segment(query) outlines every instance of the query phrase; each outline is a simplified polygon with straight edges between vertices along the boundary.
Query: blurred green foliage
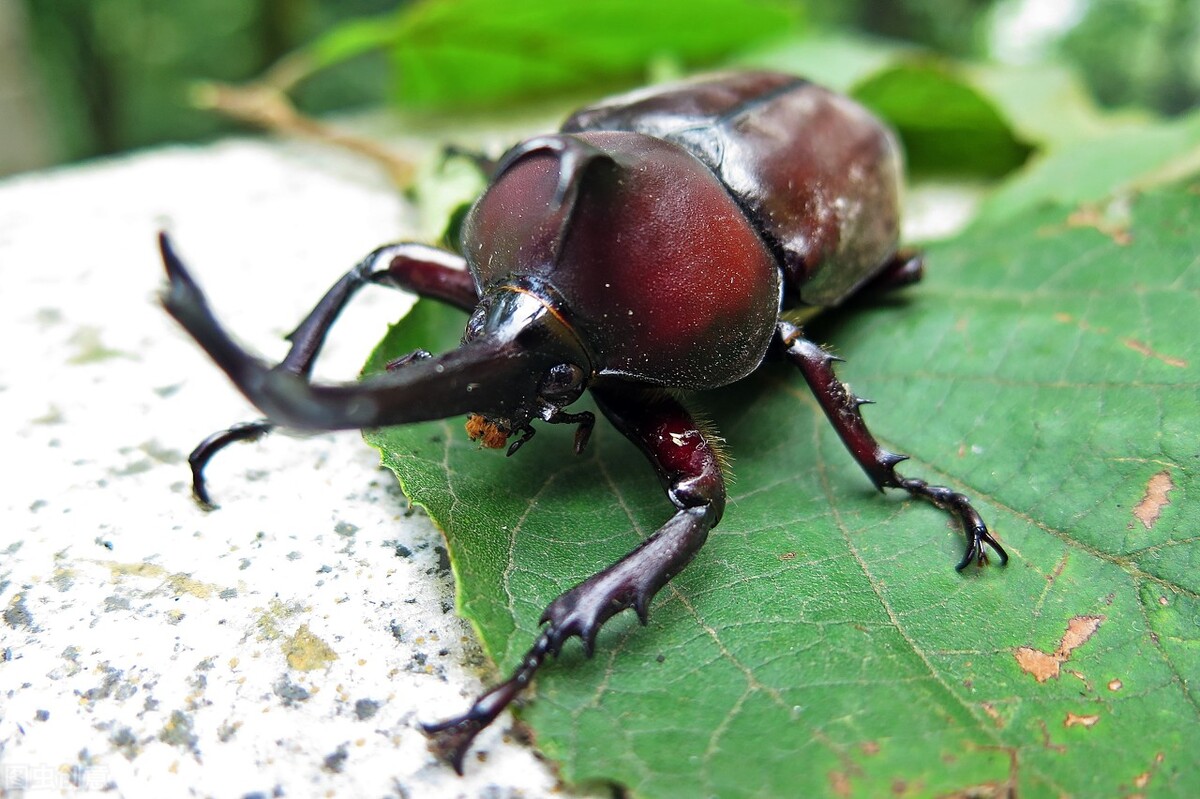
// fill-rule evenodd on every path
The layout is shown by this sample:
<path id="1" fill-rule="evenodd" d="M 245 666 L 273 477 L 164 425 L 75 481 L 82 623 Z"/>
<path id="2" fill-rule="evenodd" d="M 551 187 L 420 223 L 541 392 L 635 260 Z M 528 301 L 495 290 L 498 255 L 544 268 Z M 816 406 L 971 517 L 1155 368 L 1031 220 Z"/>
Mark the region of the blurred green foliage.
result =
<path id="1" fill-rule="evenodd" d="M 202 139 L 235 129 L 235 125 L 189 104 L 189 88 L 197 80 L 245 81 L 252 79 L 285 54 L 342 20 L 397 7 L 395 0 L 201 0 L 197 2 L 163 3 L 150 0 L 26 0 L 30 43 L 47 100 L 59 160 L 68 161 L 169 141 Z M 304 87 L 303 100 L 309 110 L 320 112 L 377 101 L 383 91 L 384 79 L 380 65 L 363 61 L 333 75 L 319 76 Z"/>
<path id="2" fill-rule="evenodd" d="M 854 87 L 854 96 L 892 124 L 901 133 L 910 170 L 923 173 L 969 174 L 993 178 L 1005 175 L 1025 162 L 1034 147 L 1016 136 L 1010 125 L 995 106 L 959 76 L 935 64 L 917 63 L 890 68 L 879 72 Z"/>
<path id="3" fill-rule="evenodd" d="M 935 4 L 920 0 L 699 0 L 690 3 L 623 0 L 513 2 L 492 0 L 200 0 L 164 4 L 149 0 L 24 0 L 29 35 L 59 160 L 66 161 L 169 141 L 204 139 L 232 130 L 234 124 L 189 105 L 189 87 L 198 81 L 246 82 L 286 55 L 300 50 L 322 68 L 300 83 L 293 94 L 303 111 L 315 114 L 392 102 L 411 107 L 499 105 L 550 91 L 637 84 L 650 75 L 720 62 L 773 36 L 796 32 L 796 20 L 805 20 L 811 42 L 844 35 L 886 37 L 892 44 L 968 60 L 985 60 L 997 54 L 997 22 L 1036 10 L 1061 9 L 1068 24 L 1041 41 L 1031 57 L 1075 67 L 1100 102 L 1174 114 L 1196 105 L 1200 95 L 1200 3 L 1195 0 L 948 0 Z"/>
<path id="4" fill-rule="evenodd" d="M 654 69 L 678 72 L 705 65 L 764 41 L 799 33 L 802 23 L 797 6 L 776 0 L 613 0 L 585 4 L 572 0 L 543 0 L 530 4 L 499 3 L 494 0 L 426 0 L 394 13 L 335 28 L 296 55 L 318 69 L 341 64 L 366 52 L 384 50 L 391 60 L 393 79 L 389 100 L 398 107 L 428 109 L 493 108 L 580 88 L 641 84 Z"/>
<path id="5" fill-rule="evenodd" d="M 1107 107 L 1137 106 L 1172 115 L 1200 105 L 1200 3 L 1195 0 L 943 0 L 934 4 L 923 0 L 808 0 L 809 13 L 816 23 L 832 27 L 856 29 L 884 37 L 916 43 L 938 52 L 964 58 L 986 59 L 998 56 L 995 35 L 998 18 L 1026 12 L 1044 19 L 1058 13 L 1075 23 L 1047 39 L 1041 57 L 1046 60 L 1060 60 L 1078 70 L 1097 99 Z"/>
<path id="6" fill-rule="evenodd" d="M 1091 89 L 1102 103 L 1112 106 L 1135 105 L 1170 113 L 1180 112 L 1200 105 L 1200 3 L 1195 0 L 1093 0 L 1090 9 L 1077 26 L 1066 34 L 1060 45 L 1066 59 L 1083 67 Z"/>

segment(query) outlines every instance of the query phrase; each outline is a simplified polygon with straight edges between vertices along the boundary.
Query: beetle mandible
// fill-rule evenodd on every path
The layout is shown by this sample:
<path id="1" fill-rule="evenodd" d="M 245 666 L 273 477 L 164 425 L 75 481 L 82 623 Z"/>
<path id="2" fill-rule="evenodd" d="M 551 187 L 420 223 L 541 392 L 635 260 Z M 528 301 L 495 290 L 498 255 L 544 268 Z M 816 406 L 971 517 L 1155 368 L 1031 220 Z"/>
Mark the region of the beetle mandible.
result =
<path id="1" fill-rule="evenodd" d="M 273 367 L 239 347 L 215 319 L 204 296 L 163 235 L 159 239 L 169 281 L 162 303 L 266 417 L 212 435 L 190 455 L 196 499 L 210 503 L 202 470 L 215 453 L 230 443 L 259 437 L 277 426 L 310 430 L 350 429 L 402 424 L 467 414 L 470 437 L 512 454 L 534 434 L 533 421 L 576 425 L 575 449 L 582 452 L 594 422 L 593 413 L 564 410 L 590 388 L 600 411 L 648 457 L 675 509 L 674 515 L 631 553 L 553 600 L 542 615 L 542 631 L 513 675 L 456 718 L 424 726 L 434 751 L 460 771 L 472 739 L 517 697 L 547 657 L 577 635 L 590 656 L 600 627 L 616 613 L 632 607 L 644 625 L 652 597 L 693 558 L 724 511 L 727 490 L 712 436 L 667 389 L 709 389 L 733 383 L 755 370 L 771 354 L 795 364 L 849 451 L 878 488 L 900 488 L 953 514 L 963 527 L 968 542 L 958 569 L 987 562 L 986 545 L 1006 564 L 1008 557 L 965 495 L 896 473 L 903 456 L 886 451 L 866 428 L 857 399 L 834 375 L 834 357 L 803 336 L 796 320 L 868 289 L 886 289 L 920 280 L 922 257 L 898 250 L 900 153 L 891 131 L 855 102 L 801 79 L 768 71 L 710 75 L 612 98 L 572 114 L 558 133 L 522 141 L 493 165 L 490 185 L 464 218 L 460 255 L 419 244 L 397 243 L 372 252 L 334 285 L 290 336 L 291 350 Z M 388 365 L 388 373 L 345 384 L 312 383 L 309 375 L 329 329 L 353 293 L 369 283 L 402 288 L 470 312 L 460 348 L 436 357 L 421 350 Z"/>

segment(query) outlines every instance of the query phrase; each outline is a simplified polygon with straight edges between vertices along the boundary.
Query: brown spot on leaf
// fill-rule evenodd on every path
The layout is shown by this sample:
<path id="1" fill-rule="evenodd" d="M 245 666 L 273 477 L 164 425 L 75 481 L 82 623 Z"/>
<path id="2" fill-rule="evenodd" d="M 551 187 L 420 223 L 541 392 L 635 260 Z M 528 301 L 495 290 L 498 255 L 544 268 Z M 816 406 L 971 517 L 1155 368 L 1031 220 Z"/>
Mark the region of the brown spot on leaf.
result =
<path id="1" fill-rule="evenodd" d="M 1062 664 L 1066 662 L 1073 651 L 1087 641 L 1096 631 L 1104 619 L 1104 616 L 1076 616 L 1069 621 L 1067 629 L 1054 653 L 1048 653 L 1029 647 L 1021 647 L 1014 651 L 1014 656 L 1022 670 L 1032 675 L 1040 683 L 1059 676 Z"/>
<path id="2" fill-rule="evenodd" d="M 1053 655 L 1028 647 L 1019 647 L 1015 653 L 1015 657 L 1021 669 L 1035 677 L 1039 683 L 1059 675 L 1060 667 L 1060 661 Z"/>
<path id="3" fill-rule="evenodd" d="M 1155 351 L 1148 345 L 1138 340 L 1131 338 L 1125 338 L 1121 340 L 1125 346 L 1145 356 L 1154 358 L 1176 368 L 1185 368 L 1189 365 L 1186 360 L 1163 354 Z"/>
<path id="4" fill-rule="evenodd" d="M 1164 759 L 1164 755 L 1160 752 L 1155 755 L 1153 767 L 1137 775 L 1133 780 L 1134 787 L 1140 790 L 1146 788 L 1149 784 L 1156 770 L 1162 763 Z M 1141 794 L 1136 794 L 1135 796 L 1141 796 Z"/>
<path id="5" fill-rule="evenodd" d="M 1050 736 L 1049 729 L 1045 720 L 1040 718 L 1037 720 L 1042 732 L 1042 746 L 1048 750 L 1063 753 L 1067 751 L 1067 747 L 1062 745 L 1053 743 Z"/>
<path id="6" fill-rule="evenodd" d="M 796 552 L 786 552 L 779 556 L 781 561 L 789 561 L 794 560 L 796 556 Z"/>
<path id="7" fill-rule="evenodd" d="M 1069 621 L 1067 631 L 1062 640 L 1059 650 L 1064 660 L 1073 650 L 1087 641 L 1099 627 L 1105 617 L 1099 616 L 1076 616 Z"/>
<path id="8" fill-rule="evenodd" d="M 1078 715 L 1072 712 L 1068 711 L 1067 715 L 1064 721 L 1064 727 L 1081 726 L 1086 728 L 1090 728 L 1096 724 L 1100 719 L 1099 715 Z"/>
<path id="9" fill-rule="evenodd" d="M 1065 552 L 1058 562 L 1053 572 L 1049 575 L 1047 575 L 1046 579 L 1049 584 L 1053 584 L 1063 572 L 1067 563 L 1069 556 L 1069 552 Z"/>
<path id="10" fill-rule="evenodd" d="M 1123 686 L 1123 682 L 1119 679 L 1112 679 L 1107 685 L 1108 689 L 1112 691 L 1119 691 Z"/>
<path id="11" fill-rule="evenodd" d="M 1157 352 L 1147 344 L 1131 337 L 1119 339 L 1124 346 L 1146 357 L 1157 359 L 1170 366 L 1178 368 L 1188 368 L 1188 362 L 1184 359 Z M 1066 312 L 1055 312 L 1052 317 L 1059 323 L 1075 325 L 1081 331 L 1107 335 L 1111 333 L 1111 329 L 1105 326 L 1093 325 L 1086 320 L 1077 318 Z"/>
<path id="12" fill-rule="evenodd" d="M 1010 782 L 1003 783 L 994 781 L 989 781 L 956 790 L 949 793 L 939 794 L 940 799 L 1010 799 L 1016 795 Z"/>
<path id="13" fill-rule="evenodd" d="M 1127 204 L 1115 202 L 1103 209 L 1093 205 L 1085 205 L 1070 214 L 1067 220 L 1067 226 L 1075 228 L 1092 228 L 1107 236 L 1115 243 L 1121 246 L 1125 246 L 1131 243 L 1131 235 L 1129 231 L 1128 208 Z"/>
<path id="14" fill-rule="evenodd" d="M 1168 470 L 1164 469 L 1151 477 L 1147 484 L 1143 497 L 1133 510 L 1134 517 L 1148 530 L 1153 528 L 1161 514 L 1163 507 L 1170 504 L 1169 494 L 1175 487 Z"/>
<path id="15" fill-rule="evenodd" d="M 846 773 L 839 771 L 831 771 L 828 775 L 829 782 L 832 790 L 835 795 L 843 797 L 849 797 L 852 791 L 849 777 Z"/>
<path id="16" fill-rule="evenodd" d="M 872 756 L 878 754 L 880 751 L 880 745 L 874 741 L 869 741 L 862 743 L 860 748 L 865 755 Z"/>
<path id="17" fill-rule="evenodd" d="M 1085 691 L 1089 693 L 1094 689 L 1091 683 L 1084 674 L 1078 671 L 1070 669 L 1063 669 L 1063 672 L 1072 675 L 1084 683 Z"/>
<path id="18" fill-rule="evenodd" d="M 997 728 L 1004 728 L 1004 721 L 1002 716 L 996 709 L 992 703 L 988 702 L 983 702 L 982 707 L 984 711 L 993 721 Z"/>
<path id="19" fill-rule="evenodd" d="M 1102 334 L 1106 334 L 1110 332 L 1109 327 L 1099 326 L 1094 326 L 1085 320 L 1075 318 L 1071 314 L 1063 312 L 1055 312 L 1054 319 L 1058 322 L 1065 324 L 1073 324 L 1083 331 L 1088 332 L 1094 332 Z"/>

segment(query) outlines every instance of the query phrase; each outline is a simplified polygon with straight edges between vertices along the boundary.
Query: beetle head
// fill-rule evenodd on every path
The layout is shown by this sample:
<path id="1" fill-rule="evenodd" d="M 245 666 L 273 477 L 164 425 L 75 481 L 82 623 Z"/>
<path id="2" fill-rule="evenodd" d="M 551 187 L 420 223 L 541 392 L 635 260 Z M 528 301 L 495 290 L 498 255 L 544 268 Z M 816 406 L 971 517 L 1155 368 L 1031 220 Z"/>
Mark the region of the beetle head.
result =
<path id="1" fill-rule="evenodd" d="M 479 416 L 473 427 L 488 432 L 488 443 L 499 447 L 512 432 L 521 432 L 523 437 L 509 448 L 510 453 L 533 433 L 529 423 L 536 417 L 552 423 L 579 422 L 576 447 L 581 448 L 590 427 L 591 413 L 567 414 L 560 409 L 578 399 L 593 371 L 591 358 L 553 302 L 553 290 L 528 281 L 511 283 L 486 293 L 468 324 L 460 347 L 438 356 L 408 360 L 385 374 L 374 375 L 354 383 L 311 383 L 306 369 L 284 363 L 274 367 L 244 350 L 215 318 L 204 295 L 163 234 L 159 240 L 169 283 L 161 298 L 165 307 L 273 424 L 301 430 L 327 430 L 378 427 L 439 419 L 470 413 Z"/>
<path id="2" fill-rule="evenodd" d="M 552 296 L 552 289 L 532 281 L 517 281 L 497 288 L 485 295 L 468 322 L 463 338 L 462 350 L 487 352 L 491 379 L 503 384 L 502 401 L 475 407 L 467 425 L 468 435 L 486 447 L 502 448 L 513 433 L 522 435 L 510 448 L 510 454 L 532 435 L 531 421 L 536 418 L 552 423 L 579 421 L 587 425 L 591 415 L 564 414 L 562 409 L 581 397 L 593 373 L 591 358 Z"/>

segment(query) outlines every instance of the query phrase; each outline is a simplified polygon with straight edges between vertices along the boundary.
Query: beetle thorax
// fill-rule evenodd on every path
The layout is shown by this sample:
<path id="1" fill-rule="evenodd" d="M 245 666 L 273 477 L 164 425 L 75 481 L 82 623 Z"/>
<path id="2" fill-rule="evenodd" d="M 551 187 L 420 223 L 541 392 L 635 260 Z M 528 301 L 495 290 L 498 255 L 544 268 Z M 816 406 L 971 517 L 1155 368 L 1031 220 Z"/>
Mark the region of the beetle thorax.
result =
<path id="1" fill-rule="evenodd" d="M 701 389 L 724 385 L 745 376 L 760 363 L 773 333 L 779 307 L 781 282 L 778 263 L 749 220 L 709 168 L 678 145 L 634 132 L 603 132 L 541 138 L 521 146 L 507 156 L 487 193 L 475 204 L 464 225 L 463 248 L 481 290 L 529 278 L 553 288 L 593 361 L 597 375 L 611 375 L 659 385 Z"/>

